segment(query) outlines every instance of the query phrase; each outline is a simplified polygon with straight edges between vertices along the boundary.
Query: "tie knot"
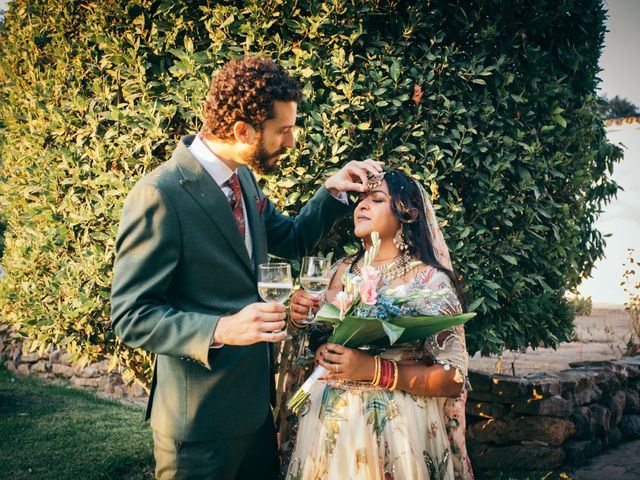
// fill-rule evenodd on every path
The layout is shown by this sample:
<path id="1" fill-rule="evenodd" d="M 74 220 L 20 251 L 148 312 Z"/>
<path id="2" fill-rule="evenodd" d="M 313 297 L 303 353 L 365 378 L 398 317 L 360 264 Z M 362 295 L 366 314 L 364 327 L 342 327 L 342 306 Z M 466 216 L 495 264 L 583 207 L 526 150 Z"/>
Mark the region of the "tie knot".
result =
<path id="1" fill-rule="evenodd" d="M 237 173 L 234 172 L 227 182 L 226 182 L 228 186 L 232 189 L 235 194 L 239 194 L 240 192 L 240 186 L 238 178 Z"/>

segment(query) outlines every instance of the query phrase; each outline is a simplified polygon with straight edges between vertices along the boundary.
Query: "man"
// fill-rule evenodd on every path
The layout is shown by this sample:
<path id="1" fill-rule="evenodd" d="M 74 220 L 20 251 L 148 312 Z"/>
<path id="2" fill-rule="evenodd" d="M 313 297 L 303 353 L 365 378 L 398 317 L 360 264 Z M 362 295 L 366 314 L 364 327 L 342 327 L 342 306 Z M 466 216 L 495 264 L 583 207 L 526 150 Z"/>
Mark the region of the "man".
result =
<path id="1" fill-rule="evenodd" d="M 250 170 L 265 173 L 273 170 L 284 153 L 294 146 L 294 125 L 301 94 L 299 84 L 271 60 L 257 57 L 228 62 L 213 79 L 204 107 L 205 123 L 200 135 L 183 137 L 171 159 L 136 183 L 125 203 L 117 240 L 112 295 L 112 322 L 115 333 L 130 347 L 140 347 L 157 354 L 148 411 L 153 431 L 157 478 L 276 479 L 278 466 L 275 432 L 269 404 L 273 385 L 271 345 L 284 339 L 285 309 L 281 304 L 259 302 L 256 283 L 256 266 L 267 261 L 267 253 L 294 259 L 310 252 L 338 218 L 349 210 L 345 191 L 365 191 L 368 173 L 378 174 L 382 164 L 372 161 L 352 162 L 328 179 L 295 219 L 281 214 L 264 195 Z"/>

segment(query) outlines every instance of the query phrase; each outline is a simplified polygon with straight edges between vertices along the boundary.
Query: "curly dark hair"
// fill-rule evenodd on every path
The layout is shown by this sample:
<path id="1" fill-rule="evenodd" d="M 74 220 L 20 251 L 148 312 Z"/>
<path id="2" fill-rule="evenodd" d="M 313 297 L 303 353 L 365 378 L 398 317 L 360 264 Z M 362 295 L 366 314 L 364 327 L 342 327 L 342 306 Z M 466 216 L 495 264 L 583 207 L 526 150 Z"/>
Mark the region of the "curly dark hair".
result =
<path id="1" fill-rule="evenodd" d="M 228 61 L 212 79 L 207 97 L 204 103 L 204 121 L 203 133 L 220 141 L 231 141 L 233 137 L 233 125 L 238 121 L 244 121 L 259 129 L 264 121 L 274 118 L 274 101 L 293 101 L 299 103 L 302 98 L 301 85 L 285 69 L 270 59 L 258 56 L 246 56 L 239 59 Z"/>

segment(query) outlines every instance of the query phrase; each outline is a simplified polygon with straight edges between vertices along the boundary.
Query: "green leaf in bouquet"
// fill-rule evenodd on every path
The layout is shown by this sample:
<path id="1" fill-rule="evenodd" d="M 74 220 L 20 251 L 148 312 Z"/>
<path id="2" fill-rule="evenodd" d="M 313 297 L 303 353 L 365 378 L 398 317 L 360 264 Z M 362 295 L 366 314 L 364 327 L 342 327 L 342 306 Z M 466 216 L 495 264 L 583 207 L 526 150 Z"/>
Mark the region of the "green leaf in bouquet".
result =
<path id="1" fill-rule="evenodd" d="M 381 320 L 380 323 L 389 340 L 390 344 L 394 344 L 401 336 L 405 332 L 405 328 L 395 325 L 387 321 Z"/>
<path id="2" fill-rule="evenodd" d="M 354 348 L 363 345 L 375 345 L 388 346 L 397 343 L 403 343 L 426 338 L 431 335 L 455 326 L 463 324 L 474 317 L 477 313 L 466 313 L 460 315 L 448 316 L 408 316 L 391 319 L 382 319 L 366 317 L 345 317 L 334 329 L 331 342 Z"/>
<path id="3" fill-rule="evenodd" d="M 323 321 L 335 324 L 340 322 L 340 309 L 334 305 L 329 303 L 324 303 L 316 314 L 315 319 L 317 321 Z"/>

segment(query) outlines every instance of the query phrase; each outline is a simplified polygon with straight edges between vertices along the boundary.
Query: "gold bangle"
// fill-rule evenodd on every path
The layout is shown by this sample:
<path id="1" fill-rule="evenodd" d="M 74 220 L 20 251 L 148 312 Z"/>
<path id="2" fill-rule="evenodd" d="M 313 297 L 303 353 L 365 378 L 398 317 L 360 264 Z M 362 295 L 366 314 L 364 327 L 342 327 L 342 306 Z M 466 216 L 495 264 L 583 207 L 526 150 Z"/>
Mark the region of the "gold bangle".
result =
<path id="1" fill-rule="evenodd" d="M 379 356 L 374 356 L 375 362 L 375 371 L 373 380 L 371 381 L 371 385 L 378 386 L 380 378 L 380 373 L 381 367 L 380 369 L 381 364 L 381 360 Z"/>
<path id="2" fill-rule="evenodd" d="M 398 367 L 397 362 L 392 360 L 392 361 L 394 368 L 394 381 L 391 387 L 390 386 L 390 391 L 392 391 L 396 390 L 399 378 L 399 371 Z"/>
<path id="3" fill-rule="evenodd" d="M 290 323 L 298 329 L 305 329 L 306 327 L 306 325 L 304 325 L 298 324 L 289 314 L 289 319 Z"/>

